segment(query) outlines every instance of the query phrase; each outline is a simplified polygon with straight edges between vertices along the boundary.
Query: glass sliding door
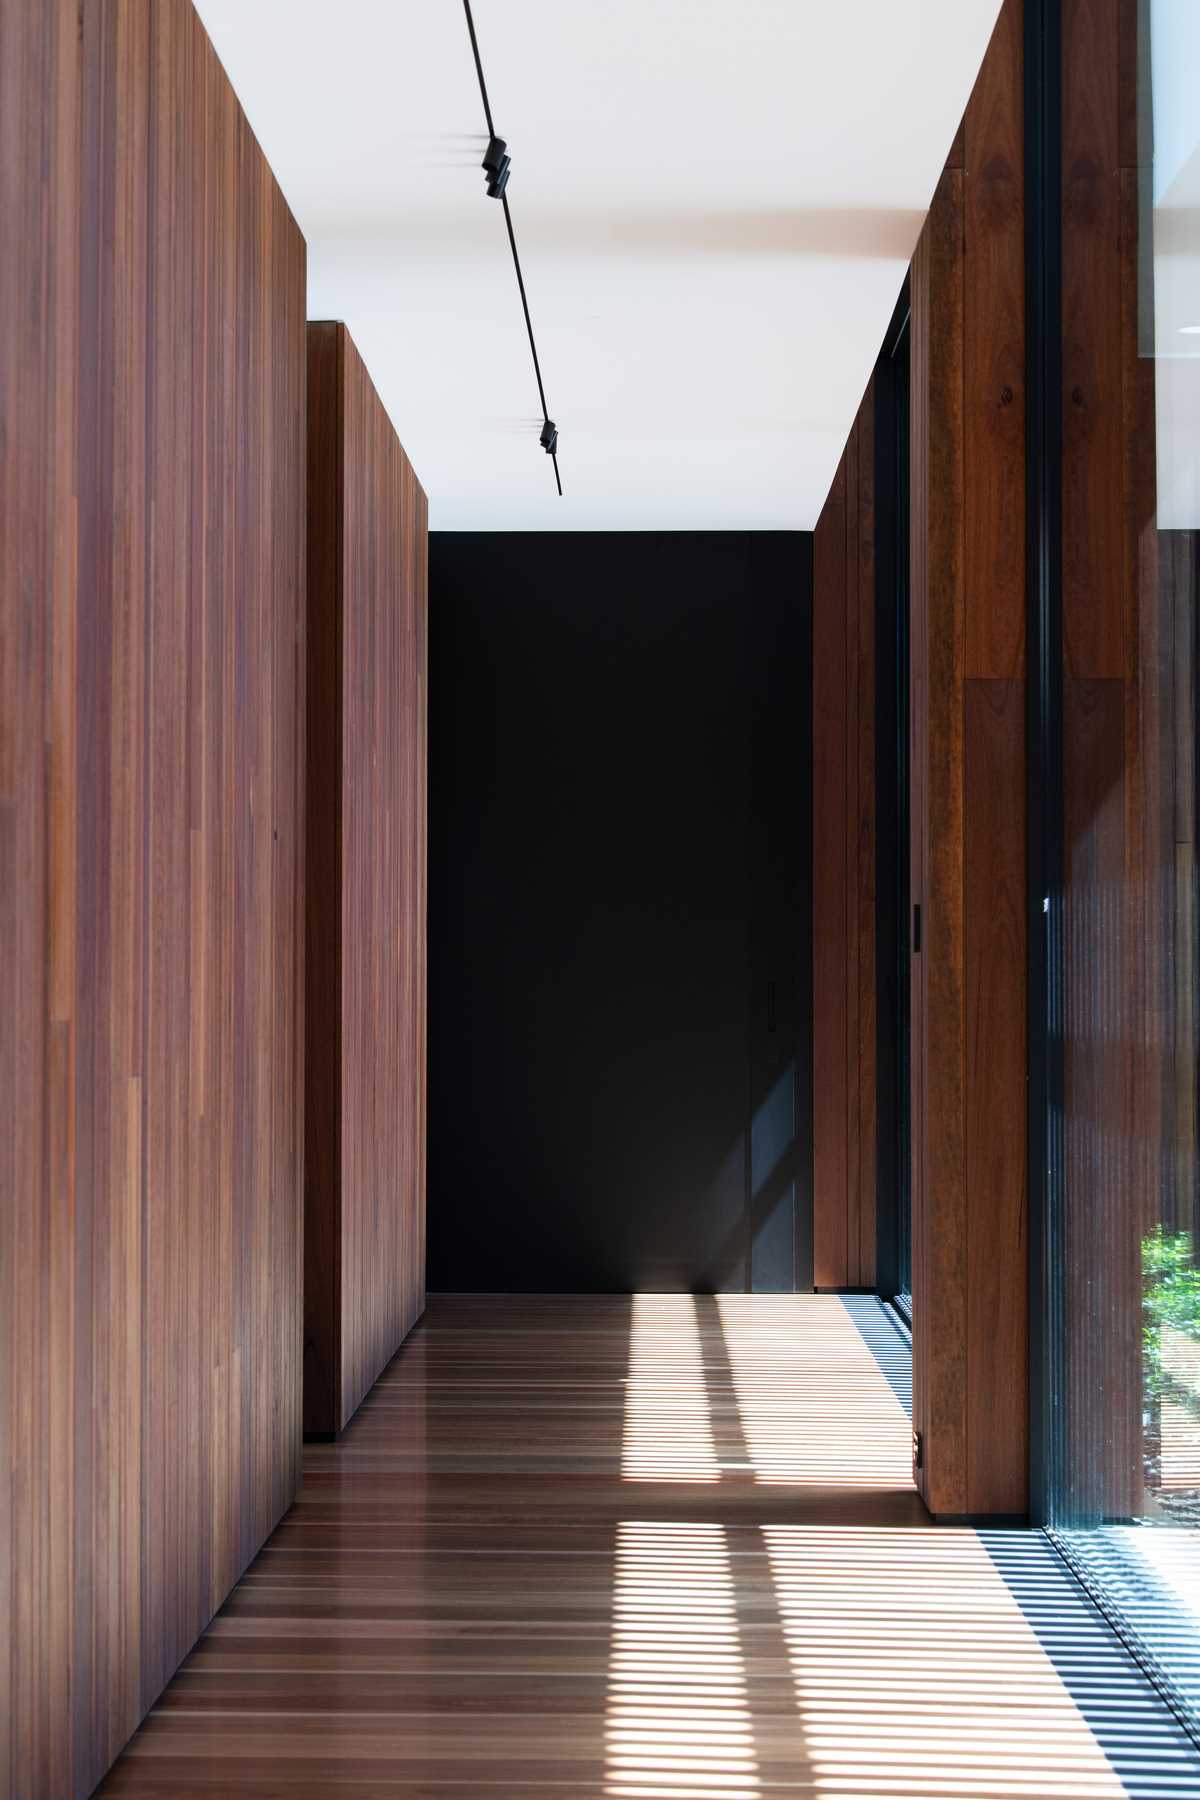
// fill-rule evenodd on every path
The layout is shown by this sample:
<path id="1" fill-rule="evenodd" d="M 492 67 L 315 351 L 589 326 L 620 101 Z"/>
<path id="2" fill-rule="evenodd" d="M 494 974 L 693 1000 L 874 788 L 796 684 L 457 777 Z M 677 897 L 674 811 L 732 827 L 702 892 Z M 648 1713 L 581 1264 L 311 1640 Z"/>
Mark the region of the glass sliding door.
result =
<path id="1" fill-rule="evenodd" d="M 1062 98 L 1050 168 L 1061 189 L 1061 353 L 1059 586 L 1033 632 L 1041 705 L 1029 742 L 1045 830 L 1034 909 L 1046 922 L 1033 990 L 1043 1110 L 1033 1136 L 1044 1154 L 1034 1293 L 1042 1326 L 1040 1512 L 1064 1554 L 1183 1711 L 1200 1724 L 1200 1208 L 1197 1111 L 1200 939 L 1197 879 L 1198 534 L 1200 523 L 1200 8 L 1191 0 L 1141 0 L 1136 54 L 1085 5 L 1036 6 L 1052 18 L 1051 72 Z M 1115 170 L 1093 154 L 1097 130 L 1118 150 Z"/>

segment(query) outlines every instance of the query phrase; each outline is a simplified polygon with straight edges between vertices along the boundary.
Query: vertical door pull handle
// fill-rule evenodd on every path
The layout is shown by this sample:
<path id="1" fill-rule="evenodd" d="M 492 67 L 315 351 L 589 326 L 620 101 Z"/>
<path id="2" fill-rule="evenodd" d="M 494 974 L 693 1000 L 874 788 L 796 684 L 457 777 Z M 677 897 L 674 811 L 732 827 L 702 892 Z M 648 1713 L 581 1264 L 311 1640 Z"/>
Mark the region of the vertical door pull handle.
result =
<path id="1" fill-rule="evenodd" d="M 922 932 L 921 907 L 918 902 L 913 908 L 913 954 L 920 954 L 922 947 Z"/>

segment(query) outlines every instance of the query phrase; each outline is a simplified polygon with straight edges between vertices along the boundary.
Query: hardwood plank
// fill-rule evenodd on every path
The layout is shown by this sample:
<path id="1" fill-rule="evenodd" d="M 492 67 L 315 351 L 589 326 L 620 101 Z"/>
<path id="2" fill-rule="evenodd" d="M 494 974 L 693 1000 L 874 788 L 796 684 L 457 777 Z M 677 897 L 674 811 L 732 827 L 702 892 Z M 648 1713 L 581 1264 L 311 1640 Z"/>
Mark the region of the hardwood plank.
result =
<path id="1" fill-rule="evenodd" d="M 965 117 L 964 254 L 969 272 L 963 291 L 964 450 L 965 454 L 964 574 L 966 615 L 965 672 L 967 678 L 1011 678 L 1023 674 L 1025 615 L 1025 409 L 1023 135 L 1023 0 L 1005 0 Z"/>
<path id="2" fill-rule="evenodd" d="M 1023 1515 L 1027 1509 L 1028 1426 L 1027 1385 L 1028 1308 L 1026 1038 L 1025 809 L 1025 687 L 1022 680 L 965 683 L 964 764 L 964 882 L 966 1009 L 965 1102 L 968 1309 L 965 1351 L 969 1370 L 966 1415 L 967 1490 L 972 1514 Z"/>
<path id="3" fill-rule="evenodd" d="M 922 1493 L 938 1515 L 1023 1514 L 1027 1464 L 1025 1177 L 1026 1054 L 1024 1008 L 1024 422 L 1023 7 L 1005 0 L 964 118 L 962 167 L 945 170 L 913 265 L 911 749 L 912 897 L 922 908 L 922 951 L 913 957 L 912 1058 L 914 1417 L 923 1456 Z"/>
<path id="4" fill-rule="evenodd" d="M 1123 673 L 1126 588 L 1121 496 L 1123 489 L 1120 233 L 1118 0 L 1064 0 L 1062 12 L 1063 116 L 1062 308 L 1063 330 L 1063 608 L 1065 657 L 1070 675 L 1081 680 L 1119 677 Z"/>
<path id="5" fill-rule="evenodd" d="M 1140 0 L 1118 0 L 1117 30 L 1118 34 L 1118 145 L 1119 165 L 1122 171 L 1136 171 L 1139 165 L 1138 98 L 1138 61 L 1140 17 L 1147 10 Z"/>
<path id="6" fill-rule="evenodd" d="M 921 275 L 922 390 L 914 386 L 914 411 L 924 415 L 921 437 L 914 437 L 912 480 L 914 502 L 913 765 L 920 770 L 914 795 L 914 901 L 923 905 L 922 953 L 914 959 L 914 987 L 921 991 L 913 1029 L 920 1032 L 921 1081 L 914 1084 L 914 1106 L 922 1108 L 918 1137 L 923 1165 L 914 1179 L 913 1240 L 914 1319 L 924 1320 L 914 1342 L 914 1365 L 922 1374 L 914 1384 L 914 1421 L 929 1443 L 922 1492 L 934 1513 L 963 1514 L 969 1507 L 966 1464 L 967 1316 L 964 1071 L 965 1039 L 963 872 L 964 477 L 963 348 L 963 176 L 948 169 L 941 178 L 927 225 Z"/>
<path id="7" fill-rule="evenodd" d="M 1124 1790 L 1039 1643 L 988 1547 L 973 1531 L 931 1528 L 908 1476 L 908 1418 L 835 1296 L 432 1297 L 425 1317 L 337 1445 L 309 1445 L 299 1500 L 110 1776 L 103 1797 L 238 1794 L 252 1800 L 365 1794 L 564 1799 L 641 1791 L 814 1794 L 835 1780 L 846 1793 L 973 1795 L 994 1787 L 1116 1800 Z M 1146 1716 L 1148 1691 L 1030 1536 L 1019 1541 L 1042 1605 L 1050 1604 L 1111 1699 Z M 1159 1741 L 1183 1789 L 1196 1763 L 1167 1733 Z M 917 1709 L 921 1729 L 897 1730 Z"/>
<path id="8" fill-rule="evenodd" d="M 872 381 L 860 407 L 814 537 L 813 655 L 814 1131 L 814 1278 L 818 1287 L 855 1287 L 873 1284 L 875 1252 L 875 1113 L 874 586 L 874 390 Z"/>

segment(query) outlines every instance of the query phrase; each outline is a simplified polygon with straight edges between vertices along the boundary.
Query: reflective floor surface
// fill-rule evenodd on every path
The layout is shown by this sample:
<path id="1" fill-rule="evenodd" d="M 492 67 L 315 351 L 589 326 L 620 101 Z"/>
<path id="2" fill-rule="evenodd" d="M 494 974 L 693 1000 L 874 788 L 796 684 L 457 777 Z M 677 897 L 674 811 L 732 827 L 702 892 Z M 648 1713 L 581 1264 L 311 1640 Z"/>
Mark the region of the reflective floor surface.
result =
<path id="1" fill-rule="evenodd" d="M 751 1796 L 1137 1796 L 1200 1794 L 1200 1758 L 1039 1534 L 934 1528 L 910 1481 L 911 1427 L 903 1405 L 905 1346 L 874 1302 L 823 1296 L 649 1296 L 438 1298 L 338 1444 L 307 1446 L 302 1493 L 103 1786 L 105 1796 L 403 1797 L 565 1800 L 603 1795 L 652 1800 L 745 1800 Z"/>

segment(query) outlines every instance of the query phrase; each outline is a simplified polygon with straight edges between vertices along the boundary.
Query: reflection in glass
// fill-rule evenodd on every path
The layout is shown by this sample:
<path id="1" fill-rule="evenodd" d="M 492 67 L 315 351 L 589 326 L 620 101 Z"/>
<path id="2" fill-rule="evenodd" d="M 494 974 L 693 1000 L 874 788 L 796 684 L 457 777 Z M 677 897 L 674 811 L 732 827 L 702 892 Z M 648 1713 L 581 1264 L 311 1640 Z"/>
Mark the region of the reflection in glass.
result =
<path id="1" fill-rule="evenodd" d="M 1059 1434 L 1050 1516 L 1060 1548 L 1183 1707 L 1200 1719 L 1200 1293 L 1197 1161 L 1197 535 L 1200 525 L 1200 22 L 1195 0 L 1141 0 L 1138 15 L 1136 187 L 1120 182 L 1121 206 L 1136 192 L 1137 260 L 1130 257 L 1131 211 L 1121 223 L 1121 295 L 1137 292 L 1136 314 L 1122 302 L 1120 397 L 1124 446 L 1125 557 L 1121 572 L 1087 569 L 1097 618 L 1115 597 L 1118 628 L 1084 642 L 1078 598 L 1064 600 L 1063 753 L 1063 1197 L 1060 1306 L 1053 1399 Z M 1096 454 L 1094 439 L 1068 429 L 1064 438 L 1064 562 L 1079 594 L 1080 552 L 1071 535 L 1071 514 L 1094 537 L 1072 484 Z M 1079 358 L 1070 274 L 1065 278 L 1064 345 L 1075 406 L 1085 412 L 1090 374 Z M 1067 143 L 1068 210 L 1080 181 Z M 1112 64 L 1133 79 L 1113 48 Z"/>

